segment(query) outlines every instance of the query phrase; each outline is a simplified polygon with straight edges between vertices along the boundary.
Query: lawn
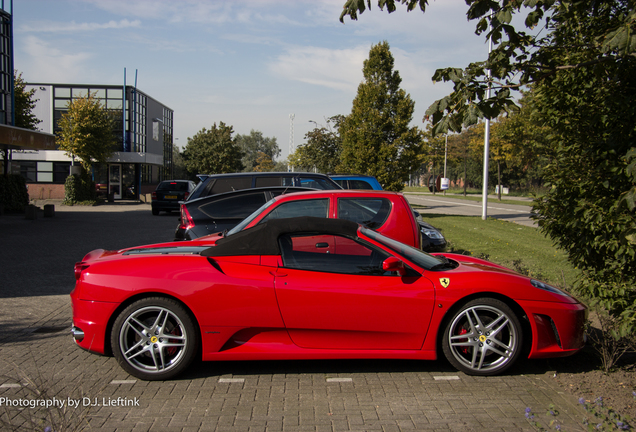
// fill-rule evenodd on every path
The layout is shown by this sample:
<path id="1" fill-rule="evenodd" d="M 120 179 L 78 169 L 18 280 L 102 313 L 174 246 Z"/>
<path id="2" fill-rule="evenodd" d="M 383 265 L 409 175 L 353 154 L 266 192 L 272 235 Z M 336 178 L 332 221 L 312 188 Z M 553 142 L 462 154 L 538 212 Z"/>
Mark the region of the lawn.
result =
<path id="1" fill-rule="evenodd" d="M 522 272 L 555 285 L 570 287 L 578 272 L 567 260 L 566 254 L 554 246 L 551 240 L 547 238 L 536 228 L 523 226 L 513 223 L 490 218 L 485 221 L 479 217 L 465 216 L 454 216 L 435 214 L 422 214 L 423 219 L 441 230 L 450 245 L 446 251 L 486 258 L 491 261 Z"/>

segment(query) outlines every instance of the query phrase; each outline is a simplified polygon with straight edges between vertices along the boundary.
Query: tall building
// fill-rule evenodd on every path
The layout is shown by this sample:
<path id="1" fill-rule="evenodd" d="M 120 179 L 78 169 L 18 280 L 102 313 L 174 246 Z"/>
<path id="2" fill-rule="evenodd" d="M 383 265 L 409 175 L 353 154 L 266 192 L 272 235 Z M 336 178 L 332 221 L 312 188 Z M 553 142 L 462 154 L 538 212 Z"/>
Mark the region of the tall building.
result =
<path id="1" fill-rule="evenodd" d="M 69 105 L 74 99 L 92 94 L 107 110 L 112 111 L 115 122 L 114 133 L 117 140 L 116 151 L 105 165 L 94 165 L 92 175 L 100 193 L 109 194 L 115 199 L 138 199 L 140 194 L 150 193 L 159 181 L 173 177 L 173 110 L 132 86 L 34 83 L 29 83 L 25 90 L 35 89 L 34 99 L 37 100 L 33 113 L 41 122 L 38 126 L 41 131 L 54 135 L 60 130 L 58 124 Z M 64 197 L 64 184 L 73 164 L 80 164 L 60 150 L 36 150 L 23 149 L 12 151 L 11 173 L 19 173 L 25 177 L 29 186 L 29 194 L 32 199 L 59 199 Z"/>

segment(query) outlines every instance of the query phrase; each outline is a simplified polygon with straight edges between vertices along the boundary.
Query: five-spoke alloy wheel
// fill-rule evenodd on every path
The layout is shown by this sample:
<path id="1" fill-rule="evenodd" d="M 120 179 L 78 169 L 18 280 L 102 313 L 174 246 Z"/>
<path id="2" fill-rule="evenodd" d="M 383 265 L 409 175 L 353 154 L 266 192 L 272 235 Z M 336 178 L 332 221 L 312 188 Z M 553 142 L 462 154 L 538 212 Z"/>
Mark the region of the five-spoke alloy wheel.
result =
<path id="1" fill-rule="evenodd" d="M 442 344 L 443 352 L 450 363 L 459 370 L 471 375 L 493 375 L 503 372 L 515 362 L 521 351 L 523 340 L 522 327 L 515 313 L 504 302 L 490 298 L 480 298 L 467 303 L 449 320 L 444 333 Z"/>
<path id="2" fill-rule="evenodd" d="M 164 380 L 175 376 L 184 370 L 192 361 L 197 353 L 198 345 L 198 338 L 193 321 L 188 313 L 178 302 L 167 298 L 153 297 L 139 300 L 133 303 L 121 312 L 114 323 L 111 335 L 111 345 L 115 356 L 121 366 L 130 374 L 143 380 Z"/>

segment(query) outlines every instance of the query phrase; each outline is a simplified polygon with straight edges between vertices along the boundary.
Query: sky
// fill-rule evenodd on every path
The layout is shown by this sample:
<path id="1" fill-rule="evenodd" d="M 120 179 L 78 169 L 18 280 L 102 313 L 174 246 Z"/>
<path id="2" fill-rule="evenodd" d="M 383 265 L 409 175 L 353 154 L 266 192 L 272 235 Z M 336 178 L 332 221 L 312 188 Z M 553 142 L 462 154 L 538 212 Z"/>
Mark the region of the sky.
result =
<path id="1" fill-rule="evenodd" d="M 191 137 L 201 130 L 222 122 L 233 127 L 235 134 L 249 134 L 251 130 L 260 131 L 266 137 L 275 137 L 281 150 L 280 161 L 287 157 L 292 135 L 290 114 L 293 114 L 293 145 L 306 143 L 305 134 L 317 125 L 324 127 L 329 116 L 350 114 L 359 83 L 363 81 L 362 68 L 371 47 L 383 41 L 389 42 L 402 82 L 401 86 L 416 103 L 412 125 L 421 126 L 425 111 L 435 101 L 451 92 L 451 84 L 431 82 L 435 69 L 446 67 L 461 67 L 486 58 L 488 47 L 484 37 L 475 35 L 475 22 L 467 22 L 465 0 L 431 0 L 425 14 L 418 10 L 409 12 L 402 6 L 392 14 L 379 10 L 376 0 L 355 22 L 345 17 L 345 23 L 340 23 L 339 16 L 345 0 L 71 0 L 13 0 L 15 68 L 26 82 L 38 83 L 123 85 L 126 69 L 126 83 L 133 86 L 136 74 L 138 89 L 174 110 L 175 143 L 183 148 Z"/>

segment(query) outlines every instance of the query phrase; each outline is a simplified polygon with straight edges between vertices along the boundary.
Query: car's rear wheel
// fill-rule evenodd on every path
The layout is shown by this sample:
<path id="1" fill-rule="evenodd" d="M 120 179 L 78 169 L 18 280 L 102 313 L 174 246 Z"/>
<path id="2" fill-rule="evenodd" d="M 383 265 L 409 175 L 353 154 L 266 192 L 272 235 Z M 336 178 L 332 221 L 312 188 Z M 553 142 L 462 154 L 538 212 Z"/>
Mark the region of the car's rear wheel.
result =
<path id="1" fill-rule="evenodd" d="M 508 305 L 501 301 L 490 298 L 480 298 L 469 302 L 460 308 L 447 323 L 443 337 L 442 346 L 445 356 L 454 367 L 470 375 L 494 375 L 502 372 L 509 368 L 517 359 L 521 353 L 523 341 L 522 327 L 518 318 Z"/>
<path id="2" fill-rule="evenodd" d="M 159 215 L 159 210 L 155 209 L 152 209 L 152 215 Z"/>
<path id="3" fill-rule="evenodd" d="M 192 319 L 187 311 L 177 302 L 171 299 L 156 297 L 151 297 L 134 302 L 121 312 L 114 323 L 111 335 L 111 345 L 115 356 L 122 368 L 135 377 L 146 380 L 163 380 L 172 378 L 180 373 L 191 364 L 198 350 L 198 336 Z"/>

